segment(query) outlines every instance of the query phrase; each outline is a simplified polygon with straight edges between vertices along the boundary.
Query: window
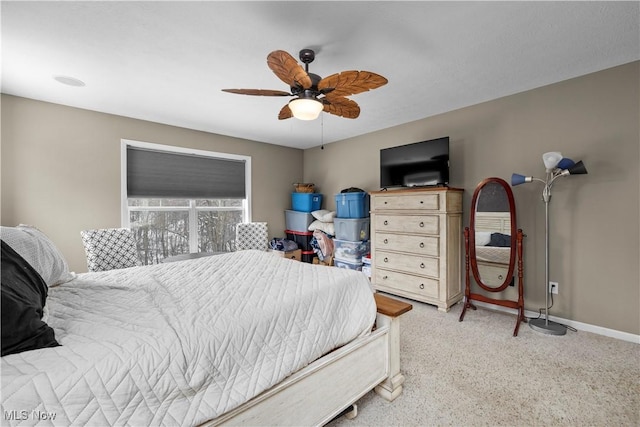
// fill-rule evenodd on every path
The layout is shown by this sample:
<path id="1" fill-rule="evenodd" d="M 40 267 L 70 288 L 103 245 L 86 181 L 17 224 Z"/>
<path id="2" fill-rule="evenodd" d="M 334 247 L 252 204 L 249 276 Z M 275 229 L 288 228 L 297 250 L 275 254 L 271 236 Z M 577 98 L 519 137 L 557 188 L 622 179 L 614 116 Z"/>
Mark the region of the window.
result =
<path id="1" fill-rule="evenodd" d="M 250 221 L 250 157 L 122 140 L 122 189 L 123 205 L 122 222 L 124 227 L 131 228 L 134 232 L 143 264 L 155 264 L 167 257 L 192 252 L 223 252 L 235 250 L 235 227 L 237 223 Z"/>

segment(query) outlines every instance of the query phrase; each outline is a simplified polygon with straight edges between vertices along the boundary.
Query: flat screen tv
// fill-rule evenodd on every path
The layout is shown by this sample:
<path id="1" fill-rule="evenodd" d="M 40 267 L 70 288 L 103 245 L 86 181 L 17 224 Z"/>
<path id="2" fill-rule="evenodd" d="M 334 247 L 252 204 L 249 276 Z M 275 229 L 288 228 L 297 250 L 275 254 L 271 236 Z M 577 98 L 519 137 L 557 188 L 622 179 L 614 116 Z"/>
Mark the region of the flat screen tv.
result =
<path id="1" fill-rule="evenodd" d="M 430 186 L 447 186 L 449 182 L 449 136 L 436 139 L 429 140 L 380 150 L 380 188 L 399 187 Z"/>

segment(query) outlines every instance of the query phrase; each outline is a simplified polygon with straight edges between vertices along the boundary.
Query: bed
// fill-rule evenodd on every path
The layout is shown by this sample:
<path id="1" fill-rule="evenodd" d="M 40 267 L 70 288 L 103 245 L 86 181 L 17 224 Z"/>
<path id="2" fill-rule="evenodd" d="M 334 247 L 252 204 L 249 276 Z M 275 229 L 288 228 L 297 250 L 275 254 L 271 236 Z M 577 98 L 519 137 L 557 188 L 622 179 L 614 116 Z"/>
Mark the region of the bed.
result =
<path id="1" fill-rule="evenodd" d="M 2 356 L 2 407 L 5 423 L 12 425 L 213 425 L 225 424 L 278 425 L 320 425 L 328 422 L 372 388 L 390 401 L 399 395 L 404 380 L 399 367 L 399 315 L 411 308 L 408 304 L 391 301 L 373 293 L 366 277 L 358 272 L 298 262 L 260 251 L 242 251 L 234 253 L 157 265 L 74 275 L 65 270 L 60 254 L 51 256 L 59 266 L 33 265 L 48 286 L 42 321 L 55 332 L 56 345 Z M 5 236 L 11 234 L 3 226 L 3 296 L 5 289 Z M 62 270 L 59 276 L 46 274 L 54 267 Z"/>

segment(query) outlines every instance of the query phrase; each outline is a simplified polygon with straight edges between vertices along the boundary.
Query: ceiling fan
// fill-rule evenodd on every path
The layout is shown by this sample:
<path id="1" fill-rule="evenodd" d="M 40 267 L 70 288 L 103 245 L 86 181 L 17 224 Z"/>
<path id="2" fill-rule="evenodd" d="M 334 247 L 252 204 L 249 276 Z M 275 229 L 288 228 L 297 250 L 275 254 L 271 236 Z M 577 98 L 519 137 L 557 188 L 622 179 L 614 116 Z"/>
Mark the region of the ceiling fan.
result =
<path id="1" fill-rule="evenodd" d="M 273 51 L 267 57 L 268 67 L 284 82 L 290 86 L 290 92 L 277 90 L 257 89 L 221 89 L 226 92 L 238 94 L 262 96 L 291 96 L 296 97 L 280 110 L 278 118 L 282 120 L 294 117 L 303 120 L 315 120 L 322 111 L 342 117 L 354 119 L 360 115 L 360 108 L 357 103 L 345 97 L 384 86 L 388 81 L 385 77 L 369 71 L 343 71 L 324 78 L 309 72 L 309 65 L 315 58 L 315 52 L 310 49 L 304 49 L 299 52 L 299 58 L 305 65 L 304 69 L 288 52 L 280 50 Z"/>

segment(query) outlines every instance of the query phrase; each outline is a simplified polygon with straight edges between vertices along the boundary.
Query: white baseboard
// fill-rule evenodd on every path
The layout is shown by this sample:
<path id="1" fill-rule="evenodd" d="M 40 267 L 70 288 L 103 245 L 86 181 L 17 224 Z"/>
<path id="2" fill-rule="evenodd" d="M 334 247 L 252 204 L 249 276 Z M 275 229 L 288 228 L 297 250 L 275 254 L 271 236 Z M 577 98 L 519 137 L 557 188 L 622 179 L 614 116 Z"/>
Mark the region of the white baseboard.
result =
<path id="1" fill-rule="evenodd" d="M 566 319 L 550 315 L 549 320 L 569 326 L 582 331 L 589 332 L 626 341 L 638 344 L 640 344 L 640 335 L 633 334 L 602 327 Z M 518 310 L 473 300 L 473 304 L 497 311 L 507 312 L 516 315 Z M 538 317 L 538 312 L 534 312 L 529 310 L 525 310 L 525 316 L 531 318 Z"/>

